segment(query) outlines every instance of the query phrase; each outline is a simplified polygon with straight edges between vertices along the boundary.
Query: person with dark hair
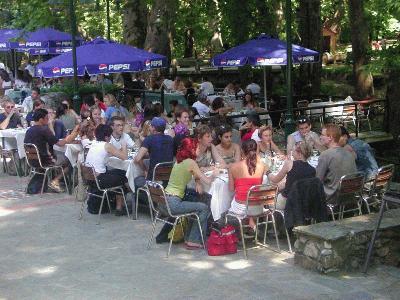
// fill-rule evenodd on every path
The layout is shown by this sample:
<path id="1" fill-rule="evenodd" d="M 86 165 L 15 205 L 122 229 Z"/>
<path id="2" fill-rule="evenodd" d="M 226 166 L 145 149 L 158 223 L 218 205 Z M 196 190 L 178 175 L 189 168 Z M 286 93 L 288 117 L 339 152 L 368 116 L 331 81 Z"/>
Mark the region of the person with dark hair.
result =
<path id="1" fill-rule="evenodd" d="M 6 90 L 7 89 L 11 89 L 12 87 L 12 82 L 10 76 L 6 70 L 2 69 L 0 69 L 0 89 Z"/>
<path id="2" fill-rule="evenodd" d="M 9 98 L 7 97 L 2 98 L 5 99 L 2 103 L 2 106 L 5 112 L 0 114 L 0 129 L 5 129 L 22 127 L 21 117 L 18 111 L 15 107 L 15 103 Z"/>
<path id="3" fill-rule="evenodd" d="M 45 103 L 41 100 L 37 100 L 33 102 L 33 110 L 26 115 L 26 117 L 25 119 L 30 126 L 33 121 L 33 116 L 36 110 L 42 108 L 44 108 Z"/>
<path id="4" fill-rule="evenodd" d="M 216 148 L 218 152 L 224 160 L 228 168 L 229 168 L 232 163 L 240 161 L 241 157 L 241 151 L 239 145 L 232 142 L 232 128 L 228 125 L 222 125 L 216 129 L 217 143 Z"/>
<path id="5" fill-rule="evenodd" d="M 56 114 L 56 118 L 62 122 L 67 130 L 72 130 L 78 123 L 76 117 L 75 117 L 68 113 L 69 109 L 68 104 L 64 101 L 57 107 Z"/>
<path id="6" fill-rule="evenodd" d="M 170 100 L 169 103 L 171 110 L 168 114 L 167 116 L 170 118 L 175 118 L 175 112 L 176 108 L 179 103 L 177 100 Z"/>
<path id="7" fill-rule="evenodd" d="M 253 95 L 251 91 L 246 91 L 243 96 L 243 101 L 242 105 L 243 109 L 253 110 L 254 109 L 258 106 L 255 100 L 254 99 Z"/>
<path id="8" fill-rule="evenodd" d="M 110 125 L 113 131 L 109 142 L 115 147 L 115 148 L 120 149 L 122 144 L 126 144 L 128 148 L 133 148 L 135 143 L 132 139 L 128 134 L 124 132 L 125 122 L 125 118 L 120 116 L 113 116 L 110 121 Z"/>
<path id="9" fill-rule="evenodd" d="M 247 122 L 239 129 L 242 130 L 247 130 L 247 131 L 242 137 L 242 142 L 252 139 L 256 141 L 257 142 L 261 140 L 258 136 L 258 129 L 261 125 L 261 121 L 259 116 L 257 113 L 253 112 L 248 114 L 247 118 Z"/>
<path id="10" fill-rule="evenodd" d="M 232 201 L 229 211 L 239 215 L 244 215 L 246 212 L 246 202 L 249 189 L 254 185 L 258 185 L 262 184 L 263 176 L 268 170 L 264 163 L 262 162 L 257 154 L 257 143 L 251 139 L 244 142 L 241 147 L 242 151 L 242 160 L 232 164 L 228 171 L 229 177 L 229 188 L 231 192 L 234 192 L 234 198 Z M 251 215 L 260 215 L 263 211 L 263 205 L 255 206 L 257 205 L 249 205 L 247 211 L 247 216 L 250 216 L 249 220 L 249 224 L 254 232 L 256 225 Z"/>
<path id="11" fill-rule="evenodd" d="M 51 131 L 55 136 L 58 140 L 62 139 L 66 137 L 67 133 L 66 129 L 62 121 L 56 119 L 56 114 L 53 108 L 48 107 L 45 109 L 49 112 L 48 113 L 49 118 L 48 125 Z"/>
<path id="12" fill-rule="evenodd" d="M 187 136 L 189 135 L 190 121 L 189 110 L 181 105 L 176 106 L 175 115 L 175 120 L 176 126 L 175 124 L 173 132 L 172 136 L 180 135 Z"/>
<path id="13" fill-rule="evenodd" d="M 102 93 L 97 91 L 98 92 L 96 92 L 92 94 L 95 104 L 96 105 L 101 109 L 102 113 L 102 117 L 104 117 L 104 114 L 107 109 L 107 107 L 103 101 L 103 95 Z"/>
<path id="14" fill-rule="evenodd" d="M 234 94 L 236 98 L 237 98 L 244 95 L 244 91 L 242 90 L 240 86 L 241 84 L 239 80 L 235 80 L 233 83 L 234 87 Z"/>
<path id="15" fill-rule="evenodd" d="M 151 180 L 152 178 L 154 168 L 156 164 L 163 162 L 172 162 L 174 158 L 173 155 L 173 139 L 170 135 L 165 135 L 164 132 L 166 127 L 166 123 L 165 119 L 158 117 L 154 117 L 151 122 L 151 128 L 150 126 L 151 135 L 147 136 L 144 140 L 138 153 L 135 157 L 134 162 L 140 166 L 145 173 L 144 177 L 142 176 L 135 178 L 135 186 L 140 187 L 144 185 L 146 180 Z M 144 162 L 144 158 L 149 156 L 150 160 L 148 168 L 146 166 Z"/>
<path id="16" fill-rule="evenodd" d="M 113 131 L 113 129 L 108 125 L 99 124 L 95 130 L 96 142 L 92 143 L 86 158 L 85 165 L 93 167 L 96 172 L 100 187 L 105 188 L 124 185 L 128 181 L 124 170 L 116 169 L 107 169 L 106 164 L 107 159 L 111 156 L 124 160 L 128 159 L 127 146 L 125 142 L 122 142 L 119 150 L 110 143 Z M 122 195 L 118 194 L 116 196 L 116 209 L 115 216 L 123 216 L 126 212 L 123 208 L 123 200 Z"/>
<path id="17" fill-rule="evenodd" d="M 274 112 L 282 109 L 281 104 L 280 96 L 275 94 L 273 95 L 272 95 L 270 100 L 269 107 L 268 112 L 269 110 L 269 115 L 271 119 L 273 127 L 275 128 L 279 127 L 279 123 L 281 118 L 281 112 Z"/>
<path id="18" fill-rule="evenodd" d="M 25 136 L 24 143 L 31 143 L 36 145 L 38 149 L 42 164 L 45 165 L 54 164 L 56 163 L 64 168 L 64 173 L 68 173 L 69 167 L 69 161 L 65 156 L 65 159 L 56 162 L 52 154 L 48 152 L 52 150 L 53 145 L 63 146 L 68 143 L 71 143 L 77 136 L 79 132 L 79 126 L 76 126 L 73 131 L 69 135 L 62 139 L 58 139 L 53 132 L 49 127 L 49 115 L 46 109 L 41 108 L 36 110 L 33 119 L 35 124 L 28 129 Z M 57 192 L 63 192 L 63 190 L 60 186 L 59 182 L 62 177 L 62 173 L 54 178 L 49 184 L 50 188 Z"/>
<path id="19" fill-rule="evenodd" d="M 207 95 L 203 94 L 198 95 L 198 99 L 193 105 L 197 110 L 201 118 L 202 117 L 206 117 L 209 115 L 210 109 L 207 98 Z"/>
<path id="20" fill-rule="evenodd" d="M 347 150 L 354 155 L 357 168 L 357 170 L 364 173 L 367 180 L 374 178 L 377 173 L 379 168 L 376 160 L 374 154 L 372 147 L 367 143 L 359 139 L 352 138 L 347 130 L 344 126 L 340 126 L 341 133 L 341 137 L 339 143 L 339 145 L 343 147 Z"/>
<path id="21" fill-rule="evenodd" d="M 307 160 L 310 156 L 312 152 L 312 147 L 304 142 L 299 142 L 295 147 L 292 153 L 294 159 L 286 159 L 281 170 L 280 170 L 278 174 L 273 174 L 271 173 L 267 175 L 269 180 L 272 184 L 278 185 L 281 190 L 280 182 L 286 177 L 285 185 L 281 191 L 278 196 L 276 205 L 276 209 L 284 210 L 286 204 L 286 200 L 293 184 L 298 180 L 315 177 L 316 176 L 316 172 L 315 168 L 310 165 Z"/>
<path id="22" fill-rule="evenodd" d="M 321 152 L 327 149 L 322 143 L 317 133 L 311 131 L 311 123 L 310 119 L 306 116 L 300 116 L 297 120 L 297 128 L 298 130 L 288 136 L 287 141 L 287 154 L 289 155 L 294 148 L 295 144 L 299 142 L 305 142 L 314 148 Z"/>
<path id="23" fill-rule="evenodd" d="M 212 144 L 212 140 L 211 129 L 206 125 L 200 124 L 202 125 L 197 126 L 195 131 L 198 143 L 198 149 L 197 147 L 196 157 L 197 155 L 196 161 L 199 166 L 203 171 L 207 171 L 213 169 L 212 163 L 218 163 L 222 169 L 226 167 L 225 162 L 214 145 Z"/>
<path id="24" fill-rule="evenodd" d="M 185 193 L 186 187 L 193 177 L 197 180 L 209 185 L 213 180 L 219 171 L 215 170 L 210 177 L 205 176 L 195 161 L 196 157 L 197 141 L 189 138 L 186 138 L 182 140 L 176 156 L 176 162 L 173 167 L 168 185 L 165 189 L 166 195 L 166 199 L 173 214 L 180 214 L 184 213 L 197 212 L 199 216 L 203 236 L 205 237 L 207 226 L 207 220 L 210 212 L 206 204 L 197 201 L 191 197 L 190 201 L 185 201 Z M 186 249 L 191 250 L 202 248 L 200 231 L 197 222 L 193 222 L 186 234 L 185 239 Z M 160 242 L 165 241 L 165 236 L 170 230 L 171 226 L 164 226 L 156 240 Z"/>
<path id="25" fill-rule="evenodd" d="M 33 102 L 37 100 L 41 100 L 40 97 L 40 89 L 36 87 L 33 87 L 31 91 L 31 95 L 25 98 L 22 104 L 22 106 L 24 110 L 25 113 L 28 113 L 32 111 L 33 109 Z"/>
<path id="26" fill-rule="evenodd" d="M 17 73 L 17 77 L 15 80 L 15 87 L 19 89 L 24 89 L 29 88 L 32 81 L 32 77 L 30 75 L 28 70 L 18 70 Z"/>
<path id="27" fill-rule="evenodd" d="M 357 169 L 354 155 L 339 145 L 341 134 L 340 128 L 334 124 L 327 124 L 322 128 L 321 137 L 320 137 L 322 144 L 328 148 L 328 149 L 322 152 L 319 158 L 316 170 L 316 176 L 323 182 L 325 193 L 327 196 L 327 202 L 333 204 L 336 192 L 339 186 L 340 180 L 342 176 L 357 172 Z"/>
<path id="28" fill-rule="evenodd" d="M 231 111 L 235 108 L 231 107 L 225 107 L 224 99 L 221 97 L 216 97 L 213 101 L 211 105 L 211 109 L 209 113 L 210 117 L 216 115 L 221 114 L 219 115 L 224 115 Z"/>

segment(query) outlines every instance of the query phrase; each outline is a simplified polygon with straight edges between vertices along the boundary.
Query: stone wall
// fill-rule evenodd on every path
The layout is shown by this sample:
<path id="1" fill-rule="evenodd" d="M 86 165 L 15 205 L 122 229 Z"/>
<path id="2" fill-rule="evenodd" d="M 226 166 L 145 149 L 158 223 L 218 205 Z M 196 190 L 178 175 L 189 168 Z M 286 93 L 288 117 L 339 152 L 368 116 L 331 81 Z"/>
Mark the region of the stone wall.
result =
<path id="1" fill-rule="evenodd" d="M 341 221 L 321 223 L 307 226 L 296 227 L 294 231 L 297 237 L 296 241 L 294 245 L 295 251 L 295 263 L 305 268 L 315 270 L 324 273 L 328 273 L 343 270 L 357 270 L 361 268 L 365 260 L 368 247 L 377 219 L 377 214 L 371 214 L 346 219 Z M 400 209 L 395 209 L 386 212 L 380 227 L 374 249 L 374 256 L 370 262 L 388 264 L 400 267 Z"/>

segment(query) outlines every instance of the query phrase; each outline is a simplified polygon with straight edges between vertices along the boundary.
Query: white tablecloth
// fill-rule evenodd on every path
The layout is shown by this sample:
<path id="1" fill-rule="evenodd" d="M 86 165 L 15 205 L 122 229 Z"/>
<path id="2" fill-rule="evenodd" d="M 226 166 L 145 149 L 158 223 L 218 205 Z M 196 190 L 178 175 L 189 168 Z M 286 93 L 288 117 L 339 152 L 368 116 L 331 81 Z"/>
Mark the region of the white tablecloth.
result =
<path id="1" fill-rule="evenodd" d="M 83 148 L 81 144 L 67 144 L 61 147 L 56 145 L 53 146 L 53 150 L 60 152 L 63 152 L 65 155 L 69 160 L 73 168 L 74 167 L 75 167 L 78 161 L 80 161 L 84 158 L 80 156 L 83 154 Z"/>
<path id="2" fill-rule="evenodd" d="M 2 140 L 2 146 L 7 150 L 13 149 L 17 149 L 20 158 L 25 158 L 24 141 L 27 129 L 21 129 L 23 128 L 19 129 L 8 129 L 0 130 L 0 137 Z"/>
<path id="3" fill-rule="evenodd" d="M 139 176 L 144 176 L 144 172 L 137 164 L 136 165 L 132 159 L 126 160 L 122 160 L 118 158 L 114 157 L 110 157 L 106 162 L 106 166 L 111 168 L 125 170 L 126 172 L 126 178 L 127 176 L 129 186 L 133 192 L 135 192 L 135 188 L 134 179 Z"/>
<path id="4" fill-rule="evenodd" d="M 311 103 L 307 106 L 311 108 L 319 106 L 325 106 L 325 112 L 326 116 L 341 116 L 343 111 L 343 106 L 341 106 L 331 107 L 331 105 L 343 104 L 348 103 L 352 103 L 348 101 L 344 101 L 332 102 L 327 101 L 325 102 L 319 102 Z M 307 114 L 315 115 L 319 115 L 323 113 L 323 109 L 321 108 L 317 108 L 319 109 L 313 109 L 307 110 Z"/>

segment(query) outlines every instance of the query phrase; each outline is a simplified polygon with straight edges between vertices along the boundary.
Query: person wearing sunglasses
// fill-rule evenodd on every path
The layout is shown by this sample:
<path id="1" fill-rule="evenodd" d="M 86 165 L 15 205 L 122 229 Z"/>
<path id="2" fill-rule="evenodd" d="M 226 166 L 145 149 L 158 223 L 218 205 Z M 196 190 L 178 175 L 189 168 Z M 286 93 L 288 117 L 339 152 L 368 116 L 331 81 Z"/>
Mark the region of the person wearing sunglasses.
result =
<path id="1" fill-rule="evenodd" d="M 0 114 L 0 129 L 18 128 L 22 127 L 21 117 L 16 107 L 15 108 L 15 103 L 10 99 L 5 98 L 7 99 L 2 104 L 3 110 L 4 108 L 4 113 Z"/>
<path id="2" fill-rule="evenodd" d="M 327 149 L 320 140 L 319 135 L 311 130 L 311 122 L 308 117 L 304 116 L 300 116 L 297 120 L 297 131 L 289 135 L 287 141 L 287 154 L 289 155 L 294 149 L 296 144 L 300 142 L 305 142 L 309 145 L 314 149 L 316 149 L 321 152 Z"/>

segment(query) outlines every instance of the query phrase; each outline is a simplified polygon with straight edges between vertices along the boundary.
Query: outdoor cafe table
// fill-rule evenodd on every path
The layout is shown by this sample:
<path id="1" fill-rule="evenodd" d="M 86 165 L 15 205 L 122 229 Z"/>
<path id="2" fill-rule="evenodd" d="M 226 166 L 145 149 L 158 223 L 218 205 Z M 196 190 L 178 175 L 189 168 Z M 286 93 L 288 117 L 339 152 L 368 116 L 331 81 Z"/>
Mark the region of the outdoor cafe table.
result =
<path id="1" fill-rule="evenodd" d="M 344 101 L 331 102 L 333 101 L 315 102 L 309 103 L 308 106 L 309 108 L 316 107 L 323 107 L 325 108 L 320 108 L 310 109 L 306 111 L 307 114 L 311 116 L 316 115 L 322 115 L 324 110 L 325 110 L 325 115 L 333 117 L 337 116 L 341 116 L 343 111 L 343 106 L 333 106 L 335 105 L 351 103 L 353 102 L 351 102 L 343 100 Z"/>
<path id="2" fill-rule="evenodd" d="M 65 154 L 65 155 L 71 163 L 72 167 L 76 166 L 78 161 L 82 159 L 80 156 L 83 152 L 83 147 L 80 143 L 76 144 L 71 143 L 69 144 L 65 144 L 64 146 L 60 146 L 54 145 L 53 148 L 56 152 L 60 152 Z"/>
<path id="3" fill-rule="evenodd" d="M 210 185 L 202 183 L 203 191 L 211 195 L 210 208 L 214 221 L 218 220 L 222 217 L 223 213 L 227 212 L 231 206 L 231 203 L 233 199 L 234 193 L 229 190 L 229 179 L 227 173 L 225 169 L 224 173 L 218 175 Z M 276 160 L 275 165 L 271 172 L 277 175 L 283 166 L 284 160 Z M 312 156 L 308 161 L 310 165 L 316 168 L 318 161 L 318 156 Z M 268 184 L 270 183 L 267 176 L 263 176 L 263 184 Z M 194 188 L 194 180 L 187 186 Z"/>
<path id="4" fill-rule="evenodd" d="M 8 129 L 0 130 L 0 137 L 2 140 L 2 147 L 6 150 L 17 149 L 18 151 L 19 158 L 21 159 L 25 157 L 24 142 L 25 137 L 27 129 L 21 128 L 17 128 L 13 129 Z"/>
<path id="5" fill-rule="evenodd" d="M 141 167 L 136 164 L 135 164 L 133 159 L 123 160 L 120 159 L 116 157 L 109 157 L 106 162 L 106 166 L 115 169 L 120 169 L 126 171 L 126 176 L 128 180 L 129 187 L 131 188 L 132 192 L 135 192 L 135 188 L 134 179 L 139 176 L 144 176 L 144 173 Z"/>

